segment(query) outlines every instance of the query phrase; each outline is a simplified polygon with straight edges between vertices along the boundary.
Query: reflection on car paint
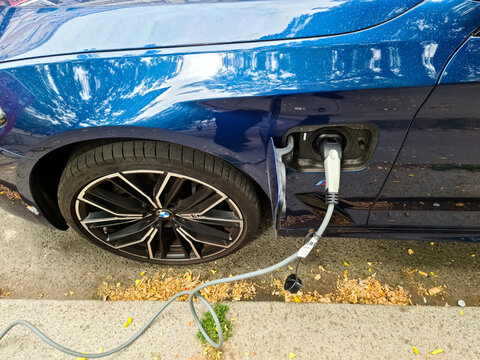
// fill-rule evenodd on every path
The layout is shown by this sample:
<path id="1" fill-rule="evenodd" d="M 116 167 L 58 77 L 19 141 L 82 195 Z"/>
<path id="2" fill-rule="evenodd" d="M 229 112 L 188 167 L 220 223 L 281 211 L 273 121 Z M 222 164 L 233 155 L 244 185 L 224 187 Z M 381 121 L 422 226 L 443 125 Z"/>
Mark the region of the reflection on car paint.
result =
<path id="1" fill-rule="evenodd" d="M 0 139 L 0 146 L 31 158 L 40 158 L 50 151 L 76 141 L 113 137 L 138 138 L 168 141 L 201 149 L 224 159 L 246 172 L 268 193 L 265 172 L 265 147 L 270 136 L 279 142 L 287 128 L 300 125 L 368 122 L 377 126 L 381 133 L 377 149 L 371 164 L 363 171 L 341 175 L 345 209 L 356 225 L 366 225 L 369 210 L 386 178 L 414 115 L 434 86 L 450 56 L 478 25 L 480 6 L 477 2 L 451 0 L 444 2 L 405 2 L 396 7 L 380 1 L 383 6 L 363 17 L 351 17 L 351 21 L 338 21 L 338 16 L 354 2 L 324 2 L 325 11 L 286 14 L 284 20 L 277 23 L 282 29 L 273 30 L 270 23 L 249 33 L 244 29 L 235 34 L 229 31 L 201 34 L 209 42 L 226 42 L 218 45 L 174 47 L 188 44 L 189 31 L 176 33 L 167 40 L 159 38 L 158 42 L 147 43 L 151 34 L 142 35 L 127 49 L 110 41 L 108 28 L 95 37 L 87 32 L 75 42 L 60 36 L 67 31 L 76 34 L 72 27 L 88 22 L 100 26 L 99 14 L 123 17 L 129 11 L 139 15 L 130 19 L 135 23 L 146 10 L 142 8 L 115 9 L 95 6 L 66 9 L 33 8 L 3 10 L 0 15 L 4 22 L 0 36 L 0 45 L 5 48 L 4 59 L 26 59 L 0 63 L 1 104 L 9 118 L 9 134 Z M 319 221 L 294 194 L 314 191 L 320 174 L 288 171 L 287 222 L 289 227 L 308 227 Z M 31 200 L 28 175 L 36 160 L 22 158 L 16 183 L 23 196 Z M 366 30 L 335 36 L 311 37 L 359 29 L 385 20 L 390 20 Z M 213 8 L 221 12 L 235 5 L 215 4 Z M 291 220 L 302 216 L 310 221 L 296 224 Z M 126 44 L 133 41 L 130 37 L 115 36 Z M 468 77 L 463 82 L 475 78 L 475 70 L 469 70 Z M 253 7 L 258 2 L 245 2 L 244 8 Z M 446 70 L 445 79 L 456 70 Z M 367 2 L 360 2 L 364 9 L 369 9 Z M 321 19 L 333 19 L 323 25 Z M 237 43 L 245 40 L 256 40 L 248 43 Z M 93 41 L 93 48 L 84 44 Z"/>

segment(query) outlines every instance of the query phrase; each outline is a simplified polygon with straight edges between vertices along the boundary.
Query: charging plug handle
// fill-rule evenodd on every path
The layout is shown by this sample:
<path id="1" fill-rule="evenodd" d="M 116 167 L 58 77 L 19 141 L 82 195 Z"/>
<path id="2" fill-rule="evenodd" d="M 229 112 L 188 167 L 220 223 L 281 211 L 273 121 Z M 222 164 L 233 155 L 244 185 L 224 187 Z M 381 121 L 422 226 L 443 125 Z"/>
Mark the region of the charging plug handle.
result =
<path id="1" fill-rule="evenodd" d="M 342 143 L 343 138 L 337 134 L 322 134 L 319 140 L 320 153 L 323 159 L 324 163 L 326 186 L 326 204 L 338 204 L 338 194 L 340 182 L 340 176 L 343 144 Z"/>

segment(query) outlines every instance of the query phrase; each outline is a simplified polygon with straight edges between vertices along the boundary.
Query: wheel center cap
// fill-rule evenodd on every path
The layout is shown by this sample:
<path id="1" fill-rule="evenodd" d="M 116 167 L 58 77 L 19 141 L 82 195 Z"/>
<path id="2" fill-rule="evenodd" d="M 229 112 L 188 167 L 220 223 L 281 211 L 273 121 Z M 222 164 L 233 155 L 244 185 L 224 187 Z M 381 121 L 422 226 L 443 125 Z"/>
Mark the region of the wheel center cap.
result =
<path id="1" fill-rule="evenodd" d="M 155 213 L 158 218 L 163 219 L 167 219 L 171 217 L 172 215 L 169 211 L 165 210 L 157 210 L 156 213 Z"/>

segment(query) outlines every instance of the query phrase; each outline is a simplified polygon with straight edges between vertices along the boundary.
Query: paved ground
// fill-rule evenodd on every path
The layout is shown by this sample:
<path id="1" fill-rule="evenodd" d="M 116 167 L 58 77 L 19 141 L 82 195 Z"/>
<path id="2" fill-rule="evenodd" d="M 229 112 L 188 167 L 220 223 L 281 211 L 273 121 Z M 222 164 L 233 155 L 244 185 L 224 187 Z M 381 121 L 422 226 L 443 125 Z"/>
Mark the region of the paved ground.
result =
<path id="1" fill-rule="evenodd" d="M 292 356 L 293 360 L 316 359 L 416 359 L 428 358 L 437 359 L 480 359 L 478 336 L 480 332 L 480 307 L 464 308 L 464 316 L 459 315 L 459 307 L 409 307 L 327 304 L 293 304 L 265 302 L 242 302 L 229 304 L 231 316 L 235 318 L 232 338 L 226 342 L 223 359 L 233 360 L 240 359 L 288 359 Z M 148 302 L 130 302 L 2 300 L 0 304 L 0 328 L 17 318 L 30 319 L 57 342 L 81 351 L 97 352 L 102 348 L 109 350 L 125 340 L 138 330 L 157 308 L 160 303 Z M 111 357 L 115 359 L 203 359 L 202 347 L 195 337 L 196 329 L 194 325 L 189 325 L 191 318 L 185 303 L 173 303 L 163 316 L 159 318 L 143 337 L 122 353 Z M 47 347 L 25 329 L 17 327 L 0 342 L 0 357 L 11 360 L 38 359 L 73 359 Z M 132 324 L 126 328 L 122 328 L 127 316 L 134 318 Z M 443 353 L 434 356 L 427 353 L 441 348 Z M 418 349 L 419 355 L 413 354 L 412 345 Z"/>
<path id="2" fill-rule="evenodd" d="M 469 305 L 480 305 L 480 243 L 452 242 L 436 242 L 431 246 L 429 242 L 355 239 L 323 239 L 313 253 L 300 268 L 299 273 L 305 284 L 305 289 L 317 289 L 322 295 L 331 292 L 335 287 L 337 279 L 342 278 L 347 268 L 349 278 L 363 278 L 374 273 L 379 280 L 392 286 L 401 285 L 409 291 L 415 304 L 439 305 L 454 304 L 461 298 Z M 66 299 L 65 294 L 74 293 L 67 299 L 95 299 L 97 286 L 104 280 L 132 285 L 144 270 L 149 276 L 167 267 L 149 265 L 119 257 L 99 249 L 72 231 L 63 232 L 31 223 L 6 213 L 0 209 L 0 250 L 2 265 L 0 269 L 0 289 L 11 294 L 8 298 L 25 299 Z M 268 229 L 238 253 L 214 263 L 185 267 L 174 267 L 172 271 L 182 273 L 189 269 L 209 279 L 250 271 L 274 263 L 293 253 L 304 240 L 300 238 L 275 238 Z M 446 290 L 446 295 L 424 296 L 425 291 L 439 284 Z M 257 300 L 275 300 L 268 294 L 261 294 L 261 288 Z M 282 269 L 275 276 L 285 278 L 292 270 Z M 422 270 L 428 277 L 412 270 Z M 270 279 L 258 279 L 259 284 Z M 412 249 L 414 254 L 408 255 L 408 249 Z M 326 271 L 318 270 L 320 264 Z M 314 279 L 317 274 L 321 276 L 319 280 Z M 349 266 L 345 267 L 344 260 Z"/>

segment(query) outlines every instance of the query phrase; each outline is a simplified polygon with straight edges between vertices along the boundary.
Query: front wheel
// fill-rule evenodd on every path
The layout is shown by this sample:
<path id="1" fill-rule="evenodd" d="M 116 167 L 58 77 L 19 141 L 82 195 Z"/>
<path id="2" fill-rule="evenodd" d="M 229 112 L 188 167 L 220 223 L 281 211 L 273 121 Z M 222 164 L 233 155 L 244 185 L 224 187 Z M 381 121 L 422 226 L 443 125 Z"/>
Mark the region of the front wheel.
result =
<path id="1" fill-rule="evenodd" d="M 238 170 L 222 160 L 197 150 L 168 143 L 144 141 L 124 141 L 100 146 L 76 153 L 69 161 L 61 177 L 58 192 L 59 206 L 69 225 L 97 245 L 116 254 L 138 260 L 162 264 L 188 264 L 209 261 L 223 257 L 239 249 L 253 237 L 258 226 L 259 212 L 258 200 L 255 189 L 250 180 Z"/>

